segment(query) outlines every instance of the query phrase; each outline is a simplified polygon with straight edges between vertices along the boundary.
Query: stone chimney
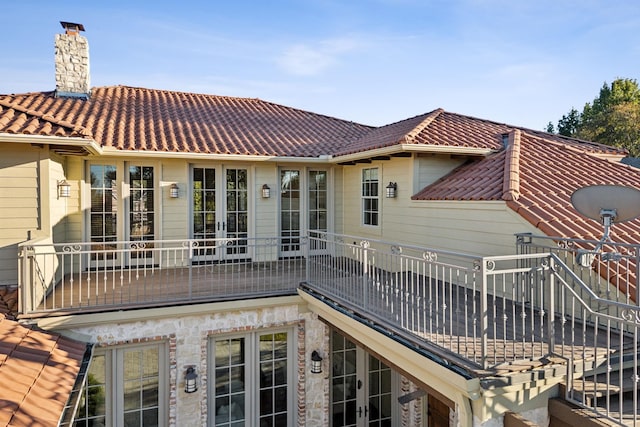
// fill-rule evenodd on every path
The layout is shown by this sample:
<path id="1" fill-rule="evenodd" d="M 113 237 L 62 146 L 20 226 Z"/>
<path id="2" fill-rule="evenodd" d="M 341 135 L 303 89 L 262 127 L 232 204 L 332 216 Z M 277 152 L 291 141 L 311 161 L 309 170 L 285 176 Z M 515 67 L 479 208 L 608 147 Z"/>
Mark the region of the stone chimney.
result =
<path id="1" fill-rule="evenodd" d="M 67 97 L 88 99 L 90 94 L 89 50 L 87 39 L 78 33 L 85 30 L 82 24 L 71 23 L 67 22 L 61 22 L 62 26 L 65 30 L 65 34 L 57 34 L 55 37 L 55 70 L 56 86 L 55 97 Z"/>

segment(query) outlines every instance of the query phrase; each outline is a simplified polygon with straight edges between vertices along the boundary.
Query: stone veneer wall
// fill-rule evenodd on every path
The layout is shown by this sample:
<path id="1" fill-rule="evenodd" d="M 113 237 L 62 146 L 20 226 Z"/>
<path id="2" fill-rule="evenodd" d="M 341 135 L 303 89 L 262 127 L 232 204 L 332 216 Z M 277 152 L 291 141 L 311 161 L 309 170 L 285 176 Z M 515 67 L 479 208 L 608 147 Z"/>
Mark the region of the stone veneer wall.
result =
<path id="1" fill-rule="evenodd" d="M 81 94 L 90 94 L 89 47 L 88 42 L 86 38 L 78 34 L 56 34 L 55 39 L 55 68 L 56 90 L 62 92 Z"/>
<path id="2" fill-rule="evenodd" d="M 139 321 L 113 323 L 73 329 L 77 333 L 91 336 L 97 346 L 107 346 L 164 340 L 169 344 L 169 425 L 185 427 L 207 425 L 207 356 L 209 336 L 244 331 L 248 332 L 264 328 L 289 327 L 293 329 L 294 352 L 297 356 L 297 364 L 294 368 L 294 382 L 298 382 L 292 392 L 297 393 L 297 426 L 328 426 L 329 391 L 328 386 L 329 371 L 328 350 L 328 334 L 326 326 L 312 313 L 300 312 L 298 305 L 234 311 Z M 184 373 L 187 365 L 196 365 L 199 384 L 198 392 L 190 394 L 184 393 Z M 323 357 L 323 375 L 309 374 L 310 356 L 313 350 L 319 351 Z"/>

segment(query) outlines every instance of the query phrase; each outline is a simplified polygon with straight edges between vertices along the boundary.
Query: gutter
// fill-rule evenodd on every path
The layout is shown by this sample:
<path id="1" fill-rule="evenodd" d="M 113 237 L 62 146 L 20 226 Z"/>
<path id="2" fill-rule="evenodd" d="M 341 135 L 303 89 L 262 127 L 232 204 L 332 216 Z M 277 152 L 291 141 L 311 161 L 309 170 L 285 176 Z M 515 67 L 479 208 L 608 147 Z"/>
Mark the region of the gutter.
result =
<path id="1" fill-rule="evenodd" d="M 0 133 L 0 142 L 17 143 L 22 143 L 65 146 L 83 148 L 90 154 L 99 155 L 103 154 L 103 150 L 94 140 L 80 137 L 65 137 L 40 135 L 16 134 Z"/>
<path id="2" fill-rule="evenodd" d="M 326 155 L 322 155 L 315 157 L 302 157 L 280 156 L 258 155 L 230 154 L 204 153 L 181 152 L 161 151 L 131 150 L 119 150 L 110 147 L 102 149 L 101 155 L 110 155 L 120 157 L 156 157 L 166 159 L 182 159 L 205 160 L 226 160 L 262 162 L 299 163 L 310 163 L 325 164 L 330 163 L 332 156 Z"/>
<path id="3" fill-rule="evenodd" d="M 391 155 L 403 152 L 462 155 L 477 156 L 485 157 L 498 151 L 493 149 L 479 148 L 460 147 L 408 144 L 398 144 L 390 146 L 339 156 L 335 156 L 331 158 L 331 162 L 338 163 L 360 160 L 366 158 L 374 157 L 378 156 Z"/>

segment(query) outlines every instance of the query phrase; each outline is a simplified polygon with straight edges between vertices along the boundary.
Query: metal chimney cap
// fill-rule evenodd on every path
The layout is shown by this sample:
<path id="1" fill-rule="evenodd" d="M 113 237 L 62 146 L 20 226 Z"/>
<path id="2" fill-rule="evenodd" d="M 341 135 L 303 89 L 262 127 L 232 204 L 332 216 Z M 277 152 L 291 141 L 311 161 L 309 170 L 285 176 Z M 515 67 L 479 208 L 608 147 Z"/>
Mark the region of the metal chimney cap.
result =
<path id="1" fill-rule="evenodd" d="M 65 29 L 67 34 L 72 33 L 77 33 L 80 31 L 85 31 L 85 29 L 83 25 L 78 23 L 75 23 L 60 21 L 61 25 Z"/>

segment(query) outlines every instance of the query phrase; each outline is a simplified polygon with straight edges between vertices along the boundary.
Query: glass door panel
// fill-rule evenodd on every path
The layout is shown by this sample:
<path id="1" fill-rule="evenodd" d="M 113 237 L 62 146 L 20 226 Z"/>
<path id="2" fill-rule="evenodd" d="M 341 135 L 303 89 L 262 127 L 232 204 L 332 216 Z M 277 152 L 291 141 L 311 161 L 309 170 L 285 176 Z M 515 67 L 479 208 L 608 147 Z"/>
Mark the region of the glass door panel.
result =
<path id="1" fill-rule="evenodd" d="M 246 369 L 245 354 L 245 338 L 232 338 L 230 339 L 219 339 L 215 341 L 214 351 L 215 363 L 215 377 L 214 381 L 215 387 L 214 397 L 215 413 L 214 426 L 234 427 L 245 426 L 246 414 L 246 392 L 245 373 Z"/>
<path id="2" fill-rule="evenodd" d="M 282 241 L 281 244 L 281 254 L 284 256 L 295 256 L 300 255 L 301 212 L 300 175 L 300 170 L 280 170 L 280 233 Z"/>
<path id="3" fill-rule="evenodd" d="M 248 222 L 248 173 L 246 169 L 226 169 L 225 173 L 226 189 L 226 220 L 222 227 L 226 237 L 231 240 L 228 241 L 226 252 L 226 257 L 237 258 L 246 256 L 247 252 Z"/>
<path id="4" fill-rule="evenodd" d="M 317 171 L 311 170 L 308 174 L 308 227 L 309 231 L 324 232 L 328 231 L 328 208 L 327 171 Z M 310 251 L 313 255 L 326 250 L 326 242 L 323 238 L 318 240 L 310 240 Z"/>
<path id="5" fill-rule="evenodd" d="M 132 260 L 148 259 L 152 260 L 153 254 L 152 248 L 155 237 L 155 199 L 154 168 L 149 166 L 141 166 L 131 165 L 129 168 L 129 182 L 130 186 L 129 207 L 129 234 L 130 240 L 139 242 L 136 247 L 132 248 L 130 255 Z"/>
<path id="6" fill-rule="evenodd" d="M 391 368 L 334 330 L 331 336 L 331 357 L 332 357 L 330 418 L 332 427 L 392 427 L 394 418 L 393 409 L 393 385 Z"/>
<path id="7" fill-rule="evenodd" d="M 214 239 L 218 237 L 216 229 L 219 225 L 218 223 L 216 193 L 216 169 L 212 168 L 198 168 L 194 167 L 192 171 L 192 178 L 193 186 L 192 191 L 193 213 L 192 238 L 198 239 L 198 247 L 196 250 L 195 256 L 198 261 L 206 260 L 207 258 L 212 259 L 216 256 Z"/>
<path id="8" fill-rule="evenodd" d="M 90 211 L 90 240 L 92 244 L 91 261 L 93 266 L 100 265 L 111 265 L 117 258 L 116 246 L 117 236 L 118 204 L 117 180 L 116 165 L 109 165 L 95 164 L 90 166 L 90 200 L 91 204 Z"/>
<path id="9" fill-rule="evenodd" d="M 243 258 L 247 256 L 248 220 L 248 169 L 236 169 L 219 167 L 214 168 L 192 167 L 192 238 L 199 240 L 195 255 L 196 262 L 217 262 L 227 259 Z"/>

